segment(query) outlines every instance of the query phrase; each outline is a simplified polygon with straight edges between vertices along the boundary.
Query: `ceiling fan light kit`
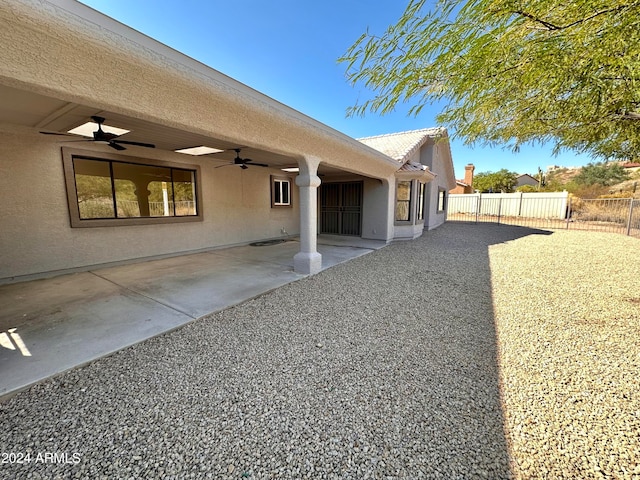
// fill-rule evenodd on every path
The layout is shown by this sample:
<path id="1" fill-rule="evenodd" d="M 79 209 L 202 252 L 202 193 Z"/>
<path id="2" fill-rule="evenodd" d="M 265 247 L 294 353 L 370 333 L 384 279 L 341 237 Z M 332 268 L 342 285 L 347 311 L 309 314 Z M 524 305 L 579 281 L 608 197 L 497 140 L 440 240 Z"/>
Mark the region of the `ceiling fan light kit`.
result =
<path id="1" fill-rule="evenodd" d="M 108 145 L 116 150 L 121 151 L 127 149 L 122 145 L 130 145 L 151 148 L 155 148 L 155 144 L 123 140 L 119 140 L 120 135 L 109 132 L 105 132 L 102 128 L 102 126 L 105 121 L 105 117 L 93 116 L 91 118 L 99 128 L 93 132 L 93 139 L 87 139 L 87 141 L 91 141 Z M 42 131 L 39 133 L 50 135 L 70 136 L 74 136 L 77 134 L 71 133 L 63 133 Z"/>
<path id="2" fill-rule="evenodd" d="M 232 163 L 217 166 L 217 168 L 234 165 L 239 166 L 242 170 L 248 169 L 249 166 L 268 167 L 269 165 L 261 163 L 255 163 L 252 159 L 246 158 L 241 158 L 240 156 L 241 148 L 232 149 L 236 152 L 236 156 Z"/>

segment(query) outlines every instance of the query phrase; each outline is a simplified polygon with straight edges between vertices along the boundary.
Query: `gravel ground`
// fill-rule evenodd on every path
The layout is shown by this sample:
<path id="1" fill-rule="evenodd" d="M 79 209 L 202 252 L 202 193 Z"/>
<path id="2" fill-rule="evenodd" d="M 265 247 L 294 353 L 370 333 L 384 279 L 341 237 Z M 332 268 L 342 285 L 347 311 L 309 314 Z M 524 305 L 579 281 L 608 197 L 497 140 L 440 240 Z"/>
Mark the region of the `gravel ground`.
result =
<path id="1" fill-rule="evenodd" d="M 392 245 L 254 299 L 40 384 L 0 404 L 0 478 L 296 478 L 361 479 L 368 478 L 640 478 L 640 401 L 638 391 L 640 294 L 637 255 L 639 240 L 618 235 L 583 232 L 544 232 L 508 226 L 447 224 L 415 241 Z"/>
<path id="2" fill-rule="evenodd" d="M 515 476 L 519 478 L 564 478 L 568 479 L 611 478 L 640 479 L 640 379 L 640 240 L 608 233 L 558 231 L 549 236 L 531 236 L 490 247 L 494 307 L 499 344 L 500 371 L 505 416 Z"/>

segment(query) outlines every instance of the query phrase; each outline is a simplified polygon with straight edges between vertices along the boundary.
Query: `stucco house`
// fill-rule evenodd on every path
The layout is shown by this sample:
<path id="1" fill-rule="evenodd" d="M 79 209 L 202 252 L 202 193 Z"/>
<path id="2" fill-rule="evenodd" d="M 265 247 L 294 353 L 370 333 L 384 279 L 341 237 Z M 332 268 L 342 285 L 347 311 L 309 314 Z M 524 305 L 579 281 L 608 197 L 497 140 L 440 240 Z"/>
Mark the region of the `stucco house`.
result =
<path id="1" fill-rule="evenodd" d="M 396 239 L 413 238 L 445 221 L 446 192 L 455 185 L 447 134 L 445 129 L 427 129 L 358 141 L 260 93 L 74 0 L 18 0 L 0 3 L 0 196 L 0 284 L 90 268 L 94 266 L 184 253 L 293 235 L 299 236 L 300 251 L 294 257 L 294 270 L 306 274 L 318 272 L 322 263 L 317 247 L 317 234 L 351 235 L 390 242 Z"/>
<path id="2" fill-rule="evenodd" d="M 518 188 L 524 186 L 538 186 L 539 182 L 538 179 L 537 179 L 532 176 L 528 174 L 521 174 L 516 177 L 516 183 L 514 188 Z"/>
<path id="3" fill-rule="evenodd" d="M 396 174 L 396 195 L 394 225 L 394 238 L 415 238 L 422 234 L 423 229 L 433 229 L 445 222 L 448 192 L 456 182 L 447 132 L 445 128 L 428 128 L 419 130 L 395 133 L 358 139 L 363 143 L 372 147 L 395 159 L 402 166 Z M 417 175 L 422 169 L 423 175 Z"/>

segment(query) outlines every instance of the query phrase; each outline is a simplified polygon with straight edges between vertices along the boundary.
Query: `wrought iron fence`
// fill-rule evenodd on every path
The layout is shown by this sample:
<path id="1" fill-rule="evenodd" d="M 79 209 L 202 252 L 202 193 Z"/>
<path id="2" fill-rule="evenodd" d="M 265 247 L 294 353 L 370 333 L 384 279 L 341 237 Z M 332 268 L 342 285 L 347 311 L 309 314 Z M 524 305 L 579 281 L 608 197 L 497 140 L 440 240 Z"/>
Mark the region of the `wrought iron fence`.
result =
<path id="1" fill-rule="evenodd" d="M 626 198 L 582 199 L 569 196 L 566 191 L 554 194 L 535 193 L 531 194 L 482 194 L 450 195 L 447 207 L 447 220 L 451 221 L 480 223 L 485 222 L 523 226 L 534 228 L 590 230 L 611 232 L 640 237 L 640 199 Z"/>

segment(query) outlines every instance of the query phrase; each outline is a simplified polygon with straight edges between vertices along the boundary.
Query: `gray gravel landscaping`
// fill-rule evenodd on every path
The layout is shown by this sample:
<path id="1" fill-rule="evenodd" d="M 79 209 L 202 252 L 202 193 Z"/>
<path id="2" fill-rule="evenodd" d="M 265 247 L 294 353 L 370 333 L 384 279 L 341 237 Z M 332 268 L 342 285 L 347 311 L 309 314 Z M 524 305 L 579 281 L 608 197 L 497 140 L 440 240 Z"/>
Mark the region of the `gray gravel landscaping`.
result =
<path id="1" fill-rule="evenodd" d="M 447 224 L 414 241 L 395 244 L 281 288 L 45 382 L 0 403 L 0 478 L 227 478 L 231 479 L 560 478 L 640 478 L 640 402 L 638 379 L 640 360 L 640 311 L 639 240 L 619 235 L 570 231 L 547 232 L 508 226 Z M 16 455 L 29 456 L 29 462 L 17 463 Z"/>

